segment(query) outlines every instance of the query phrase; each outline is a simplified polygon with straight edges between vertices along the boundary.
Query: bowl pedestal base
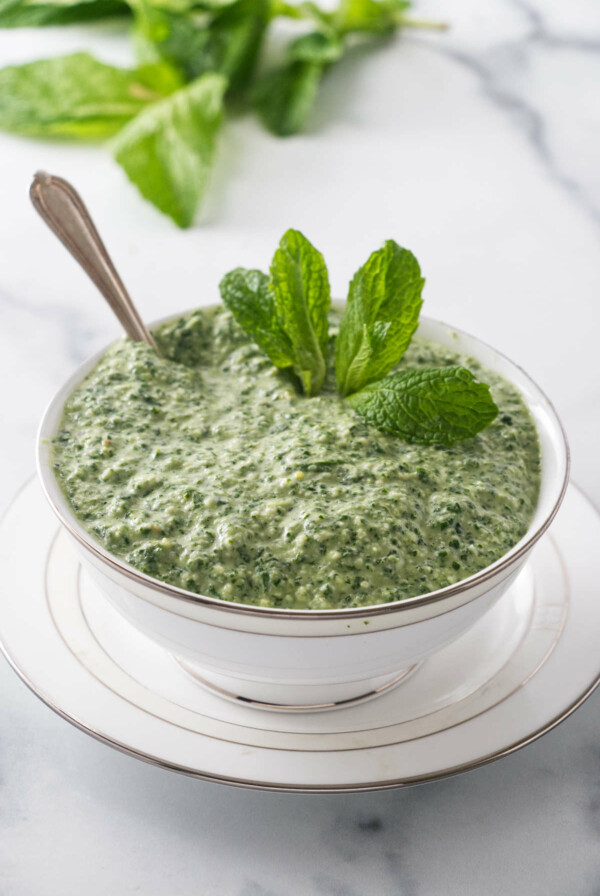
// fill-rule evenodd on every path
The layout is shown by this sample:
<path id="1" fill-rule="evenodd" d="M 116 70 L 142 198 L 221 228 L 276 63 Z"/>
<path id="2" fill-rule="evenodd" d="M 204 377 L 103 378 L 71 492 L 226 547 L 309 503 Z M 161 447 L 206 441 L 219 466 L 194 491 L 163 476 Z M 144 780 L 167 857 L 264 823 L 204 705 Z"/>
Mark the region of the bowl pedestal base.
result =
<path id="1" fill-rule="evenodd" d="M 394 674 L 364 680 L 364 689 L 356 696 L 357 682 L 311 686 L 303 685 L 295 686 L 291 684 L 281 685 L 248 681 L 208 671 L 200 666 L 180 657 L 173 657 L 185 672 L 192 676 L 195 682 L 227 700 L 260 709 L 284 712 L 312 712 L 346 707 L 367 701 L 383 694 L 407 680 L 421 663 L 416 663 Z"/>
<path id="2" fill-rule="evenodd" d="M 217 668 L 208 662 L 204 664 L 189 656 L 167 647 L 170 656 L 196 684 L 224 700 L 259 710 L 296 713 L 341 709 L 372 700 L 413 679 L 413 675 L 423 669 L 430 670 L 440 664 L 450 648 L 456 656 L 455 663 L 462 667 L 462 684 L 459 690 L 481 687 L 490 675 L 507 661 L 516 648 L 530 620 L 536 602 L 531 567 L 528 563 L 505 593 L 469 628 L 424 657 L 417 656 L 404 667 L 394 668 L 390 664 L 383 674 L 374 674 L 342 680 L 334 678 L 334 668 L 330 666 L 329 675 L 314 676 L 312 681 L 280 677 L 265 678 Z M 474 660 L 479 672 L 478 676 L 470 663 Z M 444 691 L 443 674 L 440 685 Z"/>

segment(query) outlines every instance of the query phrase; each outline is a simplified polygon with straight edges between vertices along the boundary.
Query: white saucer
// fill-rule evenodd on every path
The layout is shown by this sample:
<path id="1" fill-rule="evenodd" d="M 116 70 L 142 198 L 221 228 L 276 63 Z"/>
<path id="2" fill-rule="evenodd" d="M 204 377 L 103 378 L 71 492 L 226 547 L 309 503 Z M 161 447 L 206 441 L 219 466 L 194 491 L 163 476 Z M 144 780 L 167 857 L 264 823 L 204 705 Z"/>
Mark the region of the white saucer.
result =
<path id="1" fill-rule="evenodd" d="M 468 633 L 421 664 L 395 688 L 370 702 L 330 712 L 295 714 L 265 711 L 226 700 L 200 686 L 170 655 L 123 620 L 83 573 L 65 534 L 61 533 L 35 479 L 25 485 L 0 524 L 0 646 L 23 681 L 56 712 L 99 740 L 138 758 L 204 779 L 254 788 L 288 791 L 360 791 L 400 786 L 444 777 L 504 756 L 549 731 L 582 703 L 600 681 L 600 603 L 597 583 L 600 577 L 600 516 L 573 485 L 550 531 L 535 548 L 532 559 L 506 596 Z"/>

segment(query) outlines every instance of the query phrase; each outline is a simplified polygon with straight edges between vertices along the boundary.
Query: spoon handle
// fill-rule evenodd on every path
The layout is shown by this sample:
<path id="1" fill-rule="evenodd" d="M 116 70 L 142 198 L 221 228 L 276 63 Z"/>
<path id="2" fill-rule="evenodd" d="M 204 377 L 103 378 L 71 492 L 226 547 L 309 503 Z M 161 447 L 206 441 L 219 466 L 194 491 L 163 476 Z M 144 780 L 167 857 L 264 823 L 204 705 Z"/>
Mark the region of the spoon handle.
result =
<path id="1" fill-rule="evenodd" d="M 145 342 L 156 350 L 154 339 L 146 327 L 117 272 L 89 214 L 78 192 L 65 179 L 43 172 L 36 172 L 30 190 L 31 201 L 41 217 L 79 263 L 105 298 L 127 333 L 133 340 Z"/>

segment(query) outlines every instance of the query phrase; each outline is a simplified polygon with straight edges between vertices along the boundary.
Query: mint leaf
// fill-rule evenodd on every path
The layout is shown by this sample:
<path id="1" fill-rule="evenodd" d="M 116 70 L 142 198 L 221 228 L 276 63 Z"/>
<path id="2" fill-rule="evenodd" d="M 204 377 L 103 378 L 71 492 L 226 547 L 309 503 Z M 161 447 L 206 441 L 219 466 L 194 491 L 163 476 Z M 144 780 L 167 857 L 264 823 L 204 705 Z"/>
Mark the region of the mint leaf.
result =
<path id="1" fill-rule="evenodd" d="M 239 324 L 278 368 L 287 368 L 293 366 L 293 351 L 291 343 L 277 319 L 274 296 L 270 288 L 268 276 L 261 271 L 238 268 L 225 275 L 219 286 L 222 300 L 232 313 Z"/>
<path id="2" fill-rule="evenodd" d="M 405 0 L 342 0 L 333 16 L 333 22 L 336 28 L 342 33 L 360 32 L 364 33 L 387 34 L 393 31 L 401 22 L 402 13 L 408 9 L 411 4 Z"/>
<path id="3" fill-rule="evenodd" d="M 192 222 L 197 205 L 204 192 L 215 152 L 217 135 L 221 125 L 223 112 L 223 96 L 227 82 L 223 76 L 209 73 L 147 109 L 122 130 L 114 141 L 114 156 L 145 198 L 170 217 L 182 228 L 188 227 Z"/>
<path id="4" fill-rule="evenodd" d="M 228 78 L 230 91 L 236 91 L 246 86 L 253 73 L 269 18 L 269 0 L 239 0 L 229 5 L 216 15 L 208 29 L 210 39 L 205 52 L 207 59 L 202 62 L 203 70 L 212 70 L 220 72 Z M 200 63 L 196 60 L 196 71 L 200 70 Z"/>
<path id="5" fill-rule="evenodd" d="M 137 14 L 137 36 L 153 47 L 160 57 L 176 65 L 189 81 L 207 72 L 217 72 L 228 77 L 230 91 L 244 86 L 252 74 L 268 21 L 269 11 L 268 0 L 241 0 L 213 5 L 204 3 L 205 11 L 179 6 L 171 0 L 167 7 L 162 3 L 157 7 L 147 0 L 135 0 L 134 6 Z"/>
<path id="6" fill-rule="evenodd" d="M 416 328 L 422 303 L 421 294 L 424 283 L 418 262 L 412 253 L 389 239 L 380 250 L 375 251 L 353 277 L 350 286 L 347 304 L 336 342 L 336 372 L 340 394 L 345 395 L 353 393 L 369 383 L 382 378 L 398 363 L 409 344 Z"/>
<path id="7" fill-rule="evenodd" d="M 48 2 L 39 2 L 39 0 L 0 0 L 0 28 L 27 27 L 54 25 L 63 25 L 77 22 L 90 21 L 111 16 L 128 14 L 129 10 L 127 4 L 118 0 L 48 0 Z"/>
<path id="8" fill-rule="evenodd" d="M 279 137 L 290 136 L 303 130 L 311 113 L 325 67 L 321 62 L 294 61 L 286 65 L 268 72 L 255 86 L 253 93 L 253 102 L 266 128 Z"/>
<path id="9" fill-rule="evenodd" d="M 284 0 L 271 0 L 271 17 L 274 18 L 279 16 L 297 20 L 309 20 L 314 22 L 319 25 L 326 25 L 328 28 L 331 14 L 321 8 L 311 0 L 305 0 L 301 4 L 293 3 L 289 3 Z"/>
<path id="10" fill-rule="evenodd" d="M 317 31 L 303 35 L 290 44 L 288 51 L 290 57 L 300 62 L 313 63 L 324 65 L 332 64 L 340 59 L 344 51 L 343 45 L 337 34 L 332 31 Z"/>
<path id="11" fill-rule="evenodd" d="M 313 395 L 320 391 L 325 379 L 328 342 L 328 313 L 331 302 L 330 289 L 326 265 L 321 253 L 298 231 L 288 230 L 282 238 L 271 263 L 271 288 L 274 294 L 277 318 L 291 344 L 293 361 L 293 370 L 300 379 L 306 395 Z"/>
<path id="12" fill-rule="evenodd" d="M 498 409 L 490 394 L 488 385 L 476 382 L 472 374 L 463 367 L 442 367 L 396 372 L 348 397 L 347 401 L 370 425 L 399 436 L 409 442 L 449 445 L 460 440 L 473 437 L 491 423 L 498 414 Z"/>
<path id="13" fill-rule="evenodd" d="M 289 136 L 302 131 L 305 127 L 314 104 L 322 76 L 328 67 L 340 59 L 344 52 L 344 46 L 337 32 L 329 24 L 329 15 L 320 11 L 313 3 L 305 3 L 295 8 L 301 17 L 306 15 L 318 22 L 319 30 L 303 35 L 290 43 L 287 49 L 288 63 L 266 73 L 253 90 L 253 102 L 265 126 L 273 133 L 279 136 Z"/>
<path id="14" fill-rule="evenodd" d="M 146 64 L 140 64 L 136 70 L 137 77 L 142 80 L 149 93 L 148 101 L 143 108 L 151 103 L 170 95 L 185 85 L 179 73 L 170 65 L 165 62 L 159 60 Z M 154 98 L 150 99 L 150 93 L 154 93 Z"/>
<path id="15" fill-rule="evenodd" d="M 77 53 L 72 55 L 4 68 L 0 72 L 0 129 L 32 136 L 51 136 L 86 139 L 103 138 L 115 133 L 148 105 L 161 99 L 178 86 L 179 82 L 165 66 L 145 66 L 133 71 L 124 70 L 99 62 L 87 53 Z"/>

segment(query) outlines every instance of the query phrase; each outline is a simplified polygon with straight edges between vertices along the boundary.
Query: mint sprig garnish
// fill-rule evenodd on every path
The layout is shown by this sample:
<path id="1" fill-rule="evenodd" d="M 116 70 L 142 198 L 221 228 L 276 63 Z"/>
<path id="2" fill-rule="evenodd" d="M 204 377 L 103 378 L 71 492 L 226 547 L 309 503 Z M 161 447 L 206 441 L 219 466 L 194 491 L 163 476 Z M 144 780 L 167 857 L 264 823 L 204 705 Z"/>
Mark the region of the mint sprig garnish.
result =
<path id="1" fill-rule="evenodd" d="M 488 426 L 497 416 L 498 409 L 490 394 L 488 385 L 476 381 L 471 372 L 462 367 L 448 367 L 398 371 L 387 376 L 348 397 L 347 401 L 368 423 L 381 430 L 395 434 L 410 442 L 450 445 L 454 442 L 474 436 Z"/>
<path id="2" fill-rule="evenodd" d="M 320 252 L 298 231 L 288 230 L 282 238 L 273 258 L 270 281 L 265 273 L 239 268 L 226 275 L 221 282 L 220 289 L 224 304 L 229 308 L 240 325 L 279 368 L 291 368 L 300 381 L 304 393 L 308 396 L 316 395 L 322 388 L 327 370 L 328 328 L 328 316 L 331 300 L 327 268 Z"/>
<path id="3" fill-rule="evenodd" d="M 421 295 L 424 283 L 418 262 L 410 251 L 402 248 L 393 240 L 388 240 L 382 248 L 372 253 L 368 260 L 356 273 L 351 281 L 346 308 L 337 339 L 335 361 L 339 390 L 342 395 L 351 394 L 388 373 L 400 360 L 407 348 L 417 327 L 422 301 Z"/>
<path id="4" fill-rule="evenodd" d="M 498 410 L 487 385 L 476 381 L 471 371 L 459 366 L 407 369 L 390 373 L 406 351 L 418 324 L 424 281 L 417 261 L 410 251 L 391 240 L 371 255 L 351 280 L 347 304 L 336 341 L 335 362 L 339 393 L 368 424 L 414 443 L 448 445 L 477 435 L 497 418 Z M 322 254 L 298 231 L 290 230 L 283 237 L 271 263 L 271 278 L 259 271 L 238 268 L 225 275 L 220 285 L 222 299 L 237 321 L 277 367 L 294 371 L 306 396 L 317 395 L 326 380 L 328 353 L 328 313 L 331 301 L 327 269 Z"/>

